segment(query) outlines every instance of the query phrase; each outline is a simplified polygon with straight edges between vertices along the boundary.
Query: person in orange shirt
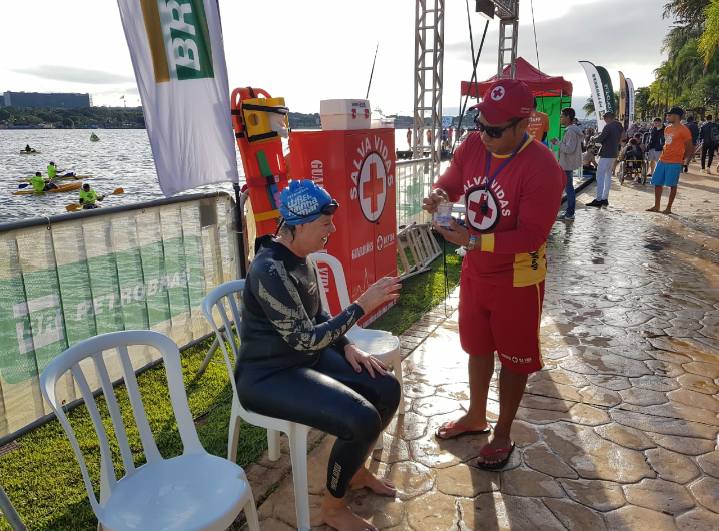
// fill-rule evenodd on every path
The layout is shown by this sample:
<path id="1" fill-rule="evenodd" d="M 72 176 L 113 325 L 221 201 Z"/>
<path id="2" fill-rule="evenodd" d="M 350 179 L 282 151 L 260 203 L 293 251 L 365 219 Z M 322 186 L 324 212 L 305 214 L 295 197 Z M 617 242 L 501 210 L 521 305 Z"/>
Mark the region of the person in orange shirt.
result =
<path id="1" fill-rule="evenodd" d="M 681 119 L 684 114 L 684 109 L 674 106 L 666 114 L 669 124 L 664 130 L 665 141 L 662 153 L 652 176 L 651 182 L 655 187 L 655 203 L 653 207 L 646 209 L 651 212 L 659 212 L 663 186 L 670 186 L 670 192 L 667 206 L 663 213 L 670 214 L 677 191 L 677 187 L 683 164 L 687 166 L 694 151 L 691 132 L 686 126 L 681 124 Z"/>

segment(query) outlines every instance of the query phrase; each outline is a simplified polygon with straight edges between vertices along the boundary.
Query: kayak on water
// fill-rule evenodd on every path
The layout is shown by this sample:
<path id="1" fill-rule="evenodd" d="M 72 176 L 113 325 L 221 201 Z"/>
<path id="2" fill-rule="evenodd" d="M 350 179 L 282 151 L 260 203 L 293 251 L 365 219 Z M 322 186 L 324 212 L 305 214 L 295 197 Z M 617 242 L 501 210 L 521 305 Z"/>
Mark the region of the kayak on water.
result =
<path id="1" fill-rule="evenodd" d="M 53 180 L 77 180 L 88 179 L 93 176 L 88 174 L 84 175 L 78 175 L 74 174 L 72 175 L 57 175 Z M 18 179 L 18 182 L 30 182 L 30 177 L 22 178 Z"/>
<path id="2" fill-rule="evenodd" d="M 30 155 L 39 154 L 42 152 L 34 149 L 30 151 L 23 150 L 19 150 L 20 154 Z"/>
<path id="3" fill-rule="evenodd" d="M 47 193 L 60 193 L 73 191 L 78 189 L 82 186 L 82 182 L 78 181 L 58 185 L 58 187 L 41 192 L 36 192 L 30 187 L 24 189 L 18 190 L 12 192 L 13 195 L 39 195 Z"/>

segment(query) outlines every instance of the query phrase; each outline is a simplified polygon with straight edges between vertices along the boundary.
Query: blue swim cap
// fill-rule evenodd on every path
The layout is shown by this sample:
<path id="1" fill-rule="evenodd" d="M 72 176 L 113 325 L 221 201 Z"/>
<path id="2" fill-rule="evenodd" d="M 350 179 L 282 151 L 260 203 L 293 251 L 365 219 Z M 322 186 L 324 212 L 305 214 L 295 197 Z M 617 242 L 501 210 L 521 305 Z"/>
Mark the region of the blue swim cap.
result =
<path id="1" fill-rule="evenodd" d="M 280 205 L 279 209 L 284 221 L 287 225 L 294 226 L 311 222 L 319 218 L 333 201 L 331 197 L 322 187 L 317 185 L 311 180 L 306 179 L 304 180 L 294 180 L 290 181 L 288 186 L 280 192 Z"/>

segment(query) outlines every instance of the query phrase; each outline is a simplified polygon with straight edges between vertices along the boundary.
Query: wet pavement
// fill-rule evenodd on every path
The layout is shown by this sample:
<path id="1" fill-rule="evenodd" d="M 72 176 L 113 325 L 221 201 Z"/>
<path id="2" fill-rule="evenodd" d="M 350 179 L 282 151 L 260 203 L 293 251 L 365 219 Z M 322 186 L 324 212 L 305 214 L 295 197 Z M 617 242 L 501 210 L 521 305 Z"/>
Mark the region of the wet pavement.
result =
<path id="1" fill-rule="evenodd" d="M 416 530 L 526 529 L 619 530 L 719 529 L 719 399 L 719 177 L 684 174 L 672 216 L 643 212 L 654 200 L 651 186 L 614 183 L 608 209 L 579 208 L 574 223 L 555 223 L 548 251 L 550 263 L 541 331 L 545 368 L 531 377 L 512 432 L 517 448 L 504 472 L 485 472 L 470 466 L 487 436 L 469 436 L 441 443 L 432 435 L 443 421 L 461 416 L 468 403 L 466 356 L 459 346 L 456 311 L 446 318 L 441 307 L 427 315 L 403 336 L 407 414 L 396 418 L 384 440 L 384 450 L 375 452 L 367 463 L 372 470 L 395 481 L 401 493 L 393 501 L 361 491 L 351 494 L 351 506 L 381 529 Z M 262 530 L 288 530 L 295 523 L 291 478 L 287 475 L 269 496 L 265 495 L 287 470 L 286 454 L 279 463 L 261 462 L 246 468 L 261 509 Z M 317 509 L 325 478 L 327 457 L 333 438 L 314 435 L 309 467 L 313 526 L 323 530 Z M 489 411 L 498 412 L 496 380 L 491 382 Z M 592 199 L 592 186 L 579 196 L 580 205 Z M 456 292 L 449 302 L 456 305 Z"/>

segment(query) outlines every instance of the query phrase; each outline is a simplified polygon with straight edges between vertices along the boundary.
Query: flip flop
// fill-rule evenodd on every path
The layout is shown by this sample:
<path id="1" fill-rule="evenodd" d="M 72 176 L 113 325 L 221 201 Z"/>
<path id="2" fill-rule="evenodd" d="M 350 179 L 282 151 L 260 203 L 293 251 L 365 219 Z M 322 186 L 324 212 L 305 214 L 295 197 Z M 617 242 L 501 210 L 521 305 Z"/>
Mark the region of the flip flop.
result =
<path id="1" fill-rule="evenodd" d="M 488 425 L 487 427 L 481 430 L 477 430 L 453 419 L 442 424 L 435 433 L 436 438 L 443 440 L 449 440 L 464 435 L 469 435 L 473 434 L 477 435 L 482 434 L 486 434 L 491 432 L 491 426 Z M 443 431 L 445 433 L 451 430 L 459 430 L 451 436 L 442 435 Z"/>
<path id="2" fill-rule="evenodd" d="M 512 454 L 515 447 L 514 441 L 509 448 L 489 449 L 488 445 L 484 446 L 480 452 L 480 457 L 484 458 L 497 456 L 506 453 L 506 456 L 501 461 L 490 463 L 481 462 L 478 460 L 473 461 L 475 467 L 485 470 L 497 470 L 503 468 L 508 462 Z"/>

